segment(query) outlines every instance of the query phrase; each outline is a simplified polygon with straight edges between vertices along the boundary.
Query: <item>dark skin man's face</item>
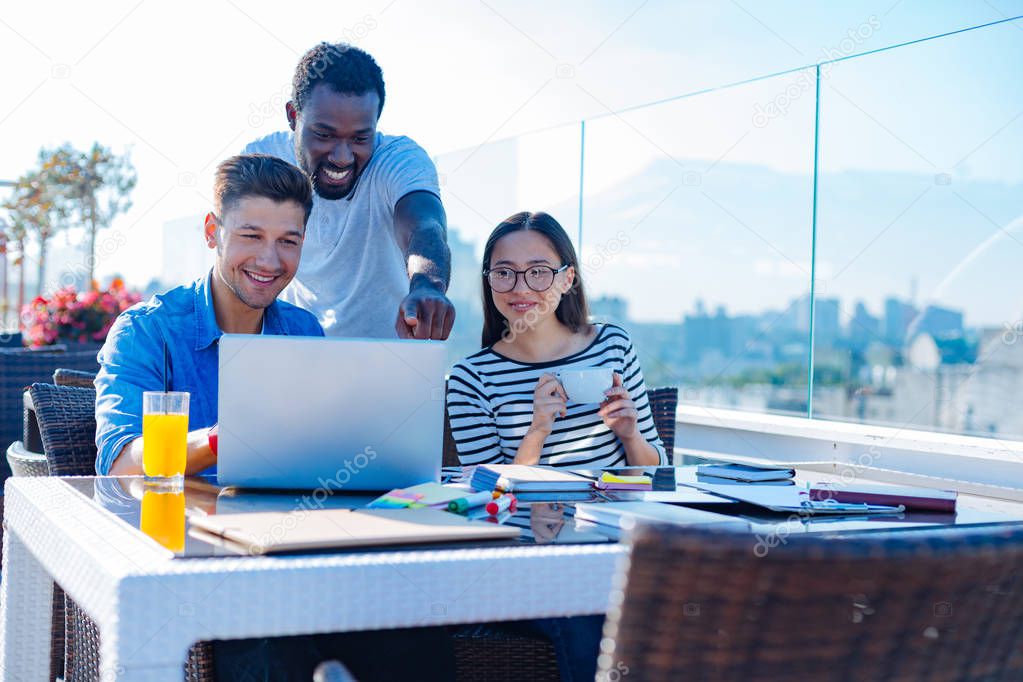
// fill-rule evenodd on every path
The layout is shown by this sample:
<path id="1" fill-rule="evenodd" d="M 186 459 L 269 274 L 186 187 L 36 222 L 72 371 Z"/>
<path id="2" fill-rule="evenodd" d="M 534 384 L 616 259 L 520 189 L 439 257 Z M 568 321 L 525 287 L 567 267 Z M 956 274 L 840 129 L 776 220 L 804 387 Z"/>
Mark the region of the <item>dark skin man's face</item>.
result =
<path id="1" fill-rule="evenodd" d="M 311 177 L 314 191 L 323 199 L 334 200 L 346 197 L 351 191 L 358 177 L 367 165 L 374 150 L 377 120 L 379 112 L 379 97 L 375 91 L 357 95 L 338 93 L 327 84 L 319 84 L 312 90 L 304 108 L 301 112 L 296 111 L 291 101 L 286 108 L 290 127 L 295 132 L 295 151 L 298 165 Z"/>

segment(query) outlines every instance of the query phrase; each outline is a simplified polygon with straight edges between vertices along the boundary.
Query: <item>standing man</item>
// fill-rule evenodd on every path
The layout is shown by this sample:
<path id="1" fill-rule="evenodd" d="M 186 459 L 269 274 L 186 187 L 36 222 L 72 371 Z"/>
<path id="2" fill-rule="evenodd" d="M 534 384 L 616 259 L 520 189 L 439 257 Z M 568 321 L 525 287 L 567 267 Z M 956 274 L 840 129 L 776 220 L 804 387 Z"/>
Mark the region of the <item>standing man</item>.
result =
<path id="1" fill-rule="evenodd" d="M 301 267 L 282 298 L 314 313 L 328 335 L 345 337 L 447 339 L 455 318 L 454 308 L 445 295 L 450 277 L 450 252 L 446 243 L 446 218 L 440 198 L 436 169 L 425 151 L 408 137 L 383 135 L 375 129 L 386 98 L 382 71 L 370 55 L 352 45 L 321 43 L 301 58 L 294 75 L 292 100 L 285 105 L 290 130 L 272 134 L 248 144 L 244 152 L 272 154 L 297 165 L 310 175 L 315 193 L 313 212 L 308 224 Z"/>

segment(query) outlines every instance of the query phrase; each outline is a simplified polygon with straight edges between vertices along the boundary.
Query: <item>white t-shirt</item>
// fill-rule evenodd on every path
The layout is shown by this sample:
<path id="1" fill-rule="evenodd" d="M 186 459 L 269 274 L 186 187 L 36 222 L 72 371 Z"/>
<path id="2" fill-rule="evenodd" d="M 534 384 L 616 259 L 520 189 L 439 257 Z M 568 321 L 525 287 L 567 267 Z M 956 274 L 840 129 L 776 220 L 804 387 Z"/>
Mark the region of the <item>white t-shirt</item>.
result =
<path id="1" fill-rule="evenodd" d="M 398 243 L 394 225 L 394 209 L 397 202 L 412 191 L 427 191 L 440 196 L 436 168 L 426 152 L 412 140 L 403 136 L 389 136 L 378 133 L 374 152 L 349 197 L 329 201 L 314 194 L 314 208 L 309 219 L 299 268 L 295 278 L 280 296 L 283 300 L 311 311 L 317 318 L 328 336 L 379 338 L 394 338 L 399 303 L 408 293 L 409 282 L 405 257 Z M 255 141 L 245 147 L 244 152 L 270 154 L 296 165 L 293 132 L 281 131 Z"/>

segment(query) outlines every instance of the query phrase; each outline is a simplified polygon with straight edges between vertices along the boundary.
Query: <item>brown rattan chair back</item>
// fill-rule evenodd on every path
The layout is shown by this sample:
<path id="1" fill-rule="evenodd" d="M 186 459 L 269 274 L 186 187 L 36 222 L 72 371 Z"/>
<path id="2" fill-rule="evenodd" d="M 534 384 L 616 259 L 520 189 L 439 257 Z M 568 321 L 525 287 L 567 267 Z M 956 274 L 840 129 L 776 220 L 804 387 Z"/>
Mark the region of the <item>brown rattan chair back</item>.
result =
<path id="1" fill-rule="evenodd" d="M 651 411 L 656 428 L 666 452 L 669 465 L 674 463 L 673 453 L 676 427 L 676 414 L 678 399 L 678 389 L 673 387 L 661 387 L 647 390 L 647 393 Z"/>
<path id="2" fill-rule="evenodd" d="M 97 375 L 95 372 L 86 371 L 64 368 L 57 368 L 53 374 L 53 384 L 60 386 L 74 386 L 86 388 L 93 388 L 95 379 Z"/>
<path id="3" fill-rule="evenodd" d="M 460 460 L 458 456 L 457 447 L 452 435 L 447 406 L 447 400 L 445 400 L 442 454 L 442 467 L 456 467 L 461 465 Z M 447 394 L 448 381 L 446 378 L 445 385 L 445 394 Z"/>
<path id="4" fill-rule="evenodd" d="M 87 476 L 95 474 L 96 449 L 95 440 L 96 423 L 95 418 L 96 391 L 88 388 L 36 383 L 31 386 L 30 392 L 50 473 L 54 476 Z"/>
<path id="5" fill-rule="evenodd" d="M 597 679 L 662 680 L 757 681 L 820 680 L 926 680 L 933 682 L 1023 679 L 1023 525 L 907 531 L 831 538 L 787 536 L 781 544 L 757 536 L 703 532 L 654 525 L 638 527 L 633 535 L 631 557 L 612 594 Z"/>

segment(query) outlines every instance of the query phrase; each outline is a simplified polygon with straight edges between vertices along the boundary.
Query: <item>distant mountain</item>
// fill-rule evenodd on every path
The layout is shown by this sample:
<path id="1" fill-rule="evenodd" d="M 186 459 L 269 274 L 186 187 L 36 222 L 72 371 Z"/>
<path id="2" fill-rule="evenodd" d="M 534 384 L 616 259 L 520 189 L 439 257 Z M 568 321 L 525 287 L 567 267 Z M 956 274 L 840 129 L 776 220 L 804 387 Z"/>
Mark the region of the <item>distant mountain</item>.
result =
<path id="1" fill-rule="evenodd" d="M 656 160 L 617 185 L 585 196 L 581 261 L 589 296 L 620 296 L 626 300 L 630 319 L 678 324 L 700 298 L 710 310 L 724 305 L 730 315 L 784 312 L 794 300 L 809 293 L 811 264 L 812 177 L 784 173 L 762 166 L 722 161 L 705 173 L 706 162 L 684 161 L 681 166 L 666 158 Z M 819 182 L 817 296 L 839 299 L 841 324 L 847 325 L 861 299 L 872 316 L 882 317 L 885 297 L 909 299 L 915 287 L 918 308 L 930 303 L 964 311 L 967 326 L 1002 326 L 1023 316 L 1023 224 L 1011 222 L 1023 213 L 1023 185 L 915 174 L 848 171 L 822 174 Z M 502 149 L 502 164 L 494 174 L 508 179 L 476 177 L 455 196 L 445 195 L 451 229 L 460 241 L 453 261 L 453 283 L 469 314 L 459 316 L 457 336 L 463 349 L 478 343 L 478 256 L 492 225 L 485 219 L 519 209 L 547 210 L 569 227 L 577 223 L 578 197 L 570 196 L 550 206 L 530 201 L 515 185 L 514 145 Z"/>
<path id="2" fill-rule="evenodd" d="M 757 313 L 782 306 L 810 289 L 812 177 L 780 173 L 762 166 L 721 162 L 706 174 L 692 173 L 663 158 L 613 188 L 586 198 L 584 209 L 583 262 L 590 288 L 596 293 L 626 297 L 633 317 L 652 320 L 677 320 L 701 297 L 711 309 L 723 304 L 732 313 Z M 872 313 L 880 316 L 886 296 L 908 297 L 915 280 L 921 306 L 928 302 L 964 310 L 970 324 L 993 324 L 1020 318 L 1023 271 L 1017 264 L 1023 253 L 1023 224 L 1009 224 L 1023 213 L 1023 186 L 962 180 L 902 173 L 845 172 L 822 175 L 819 182 L 817 249 L 818 295 L 840 298 L 844 315 L 853 315 L 855 301 L 863 299 Z M 552 209 L 572 216 L 576 209 L 570 200 Z"/>

